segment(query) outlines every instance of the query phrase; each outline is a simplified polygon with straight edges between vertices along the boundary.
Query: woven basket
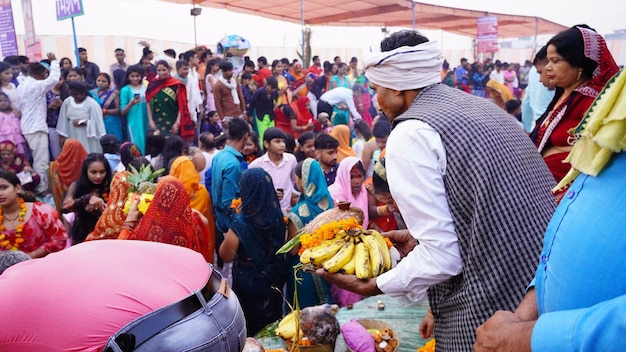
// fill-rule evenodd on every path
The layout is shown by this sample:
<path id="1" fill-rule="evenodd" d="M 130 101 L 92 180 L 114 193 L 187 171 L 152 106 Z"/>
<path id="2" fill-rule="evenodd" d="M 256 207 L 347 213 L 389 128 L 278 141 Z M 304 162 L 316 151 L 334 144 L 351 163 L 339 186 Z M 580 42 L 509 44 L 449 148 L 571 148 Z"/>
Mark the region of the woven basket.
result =
<path id="1" fill-rule="evenodd" d="M 398 351 L 400 344 L 400 340 L 396 331 L 389 325 L 383 321 L 379 320 L 371 319 L 360 319 L 356 321 L 361 325 L 367 329 L 375 329 L 382 330 L 387 329 L 391 331 L 393 335 L 393 337 L 398 343 L 394 349 L 394 352 Z M 348 348 L 348 351 L 353 352 L 352 350 Z"/>

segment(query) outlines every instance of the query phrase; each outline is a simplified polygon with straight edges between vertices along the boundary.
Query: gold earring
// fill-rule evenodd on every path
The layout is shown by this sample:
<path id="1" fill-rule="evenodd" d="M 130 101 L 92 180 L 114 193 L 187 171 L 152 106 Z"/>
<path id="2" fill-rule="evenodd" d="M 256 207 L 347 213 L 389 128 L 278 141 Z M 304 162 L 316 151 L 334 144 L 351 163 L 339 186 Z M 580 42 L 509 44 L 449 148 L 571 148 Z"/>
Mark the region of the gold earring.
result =
<path id="1" fill-rule="evenodd" d="M 579 81 L 581 79 L 582 71 L 583 70 L 579 70 L 578 73 L 577 77 L 577 81 Z"/>

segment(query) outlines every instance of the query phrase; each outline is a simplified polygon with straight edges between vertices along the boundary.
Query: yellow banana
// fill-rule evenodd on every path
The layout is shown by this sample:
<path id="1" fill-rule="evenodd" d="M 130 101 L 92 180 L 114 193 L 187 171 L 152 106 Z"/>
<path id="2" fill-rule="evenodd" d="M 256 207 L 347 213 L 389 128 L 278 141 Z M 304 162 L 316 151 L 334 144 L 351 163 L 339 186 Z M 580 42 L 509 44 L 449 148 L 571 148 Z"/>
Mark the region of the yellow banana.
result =
<path id="1" fill-rule="evenodd" d="M 351 259 L 354 253 L 355 245 L 352 241 L 347 241 L 342 247 L 333 257 L 323 263 L 322 266 L 325 270 L 331 273 L 337 272 L 347 264 Z"/>
<path id="2" fill-rule="evenodd" d="M 368 250 L 364 242 L 361 242 L 356 245 L 355 254 L 355 274 L 358 279 L 363 279 L 371 277 L 370 266 L 370 260 Z"/>
<path id="3" fill-rule="evenodd" d="M 333 257 L 341 248 L 345 242 L 342 238 L 330 241 L 326 241 L 316 247 L 314 247 L 310 255 L 310 263 L 318 266 L 327 260 Z"/>
<path id="4" fill-rule="evenodd" d="M 362 238 L 368 249 L 370 260 L 371 275 L 374 277 L 378 276 L 382 272 L 383 266 L 383 255 L 381 251 L 380 246 L 377 240 L 373 236 L 369 235 L 363 235 Z"/>
<path id="5" fill-rule="evenodd" d="M 356 274 L 355 273 L 355 269 L 356 257 L 353 252 L 353 254 L 351 260 L 345 265 L 343 267 L 340 271 L 345 274 L 352 275 Z M 356 250 L 356 246 L 355 244 L 355 248 Z"/>
<path id="6" fill-rule="evenodd" d="M 383 268 L 382 272 L 385 272 L 391 269 L 391 256 L 387 243 L 384 238 L 378 231 L 374 230 L 370 230 L 370 234 L 377 240 L 380 246 L 383 257 Z"/>
<path id="7" fill-rule="evenodd" d="M 306 248 L 300 256 L 300 262 L 304 264 L 307 264 L 311 262 L 311 261 L 310 257 L 313 250 L 312 248 Z"/>
<path id="8" fill-rule="evenodd" d="M 284 339 L 288 339 L 293 338 L 296 334 L 296 326 L 295 311 L 287 315 L 280 321 L 278 326 L 275 330 L 276 335 L 277 335 Z"/>

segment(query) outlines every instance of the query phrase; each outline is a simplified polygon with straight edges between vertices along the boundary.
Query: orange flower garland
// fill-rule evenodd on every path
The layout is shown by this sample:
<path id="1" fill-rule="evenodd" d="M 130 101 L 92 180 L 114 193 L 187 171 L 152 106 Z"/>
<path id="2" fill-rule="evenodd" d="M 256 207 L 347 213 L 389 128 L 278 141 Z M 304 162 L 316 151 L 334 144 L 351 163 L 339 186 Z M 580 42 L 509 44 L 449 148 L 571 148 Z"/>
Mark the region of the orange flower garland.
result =
<path id="1" fill-rule="evenodd" d="M 353 229 L 357 229 L 363 230 L 363 227 L 358 222 L 356 218 L 352 217 L 351 218 L 333 221 L 322 225 L 312 234 L 305 233 L 299 239 L 301 246 L 299 253 L 300 256 L 305 249 L 318 246 L 322 241 L 326 240 L 333 239 L 337 233 L 341 230 L 347 231 Z"/>
<path id="2" fill-rule="evenodd" d="M 4 219 L 3 215 L 2 208 L 0 208 L 0 247 L 6 250 L 18 250 L 20 245 L 24 240 L 22 236 L 24 216 L 26 215 L 27 207 L 22 197 L 19 198 L 20 207 L 20 211 L 18 214 L 18 224 L 16 227 L 16 234 L 15 239 L 12 244 L 4 232 L 5 228 L 3 224 Z"/>

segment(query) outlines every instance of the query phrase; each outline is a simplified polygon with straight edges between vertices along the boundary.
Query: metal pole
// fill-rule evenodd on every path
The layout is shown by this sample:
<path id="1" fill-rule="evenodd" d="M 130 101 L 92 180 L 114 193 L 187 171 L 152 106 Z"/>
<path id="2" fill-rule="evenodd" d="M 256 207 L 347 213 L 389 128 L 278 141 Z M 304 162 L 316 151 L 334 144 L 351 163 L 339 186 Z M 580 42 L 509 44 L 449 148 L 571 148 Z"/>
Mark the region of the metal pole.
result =
<path id="1" fill-rule="evenodd" d="M 196 21 L 196 17 L 198 16 L 193 16 L 194 28 L 194 47 L 196 48 L 198 47 L 197 42 L 197 34 Z"/>
<path id="2" fill-rule="evenodd" d="M 73 38 L 75 50 L 76 64 L 76 66 L 80 67 L 80 59 L 78 50 L 78 46 L 76 33 L 74 17 L 76 16 L 72 16 L 71 19 L 72 28 L 73 34 Z"/>
<path id="3" fill-rule="evenodd" d="M 415 30 L 416 28 L 415 8 L 415 2 L 412 0 L 411 0 L 412 8 L 412 29 Z"/>
<path id="4" fill-rule="evenodd" d="M 304 12 L 305 0 L 301 0 L 301 43 L 302 63 L 302 67 L 308 67 L 308 62 L 303 62 L 306 58 L 305 49 L 305 21 Z"/>
<path id="5" fill-rule="evenodd" d="M 537 39 L 539 28 L 539 19 L 537 16 L 535 19 L 536 21 L 534 43 L 533 54 L 533 58 L 537 51 Z"/>

